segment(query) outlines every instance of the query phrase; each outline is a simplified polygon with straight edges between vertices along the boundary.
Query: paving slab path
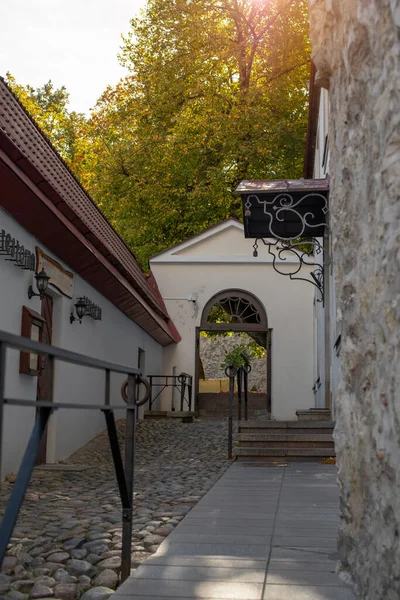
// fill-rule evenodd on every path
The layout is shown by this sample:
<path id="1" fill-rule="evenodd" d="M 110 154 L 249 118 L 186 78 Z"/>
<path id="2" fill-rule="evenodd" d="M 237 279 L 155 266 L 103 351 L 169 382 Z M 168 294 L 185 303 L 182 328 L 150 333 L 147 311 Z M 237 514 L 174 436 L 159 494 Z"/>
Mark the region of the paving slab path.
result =
<path id="1" fill-rule="evenodd" d="M 263 464 L 234 463 L 187 515 L 160 546 L 155 554 L 135 571 L 113 596 L 113 600 L 160 600 L 164 598 L 218 600 L 352 600 L 356 598 L 352 590 L 336 573 L 338 557 L 336 551 L 338 516 L 338 492 L 335 466 L 309 463 L 293 463 L 285 467 L 268 466 Z"/>

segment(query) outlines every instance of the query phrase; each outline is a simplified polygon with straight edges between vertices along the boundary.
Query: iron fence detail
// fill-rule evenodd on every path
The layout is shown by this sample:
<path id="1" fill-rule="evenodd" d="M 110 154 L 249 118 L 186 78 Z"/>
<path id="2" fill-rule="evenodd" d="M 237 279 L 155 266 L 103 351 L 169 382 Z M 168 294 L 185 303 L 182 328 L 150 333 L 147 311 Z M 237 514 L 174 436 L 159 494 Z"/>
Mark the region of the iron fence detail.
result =
<path id="1" fill-rule="evenodd" d="M 229 380 L 229 394 L 228 417 L 228 459 L 231 460 L 233 456 L 233 409 L 234 389 L 235 379 L 238 370 L 231 365 L 225 368 L 225 373 Z"/>
<path id="2" fill-rule="evenodd" d="M 148 378 L 150 390 L 149 403 L 149 410 L 153 410 L 153 405 L 167 387 L 171 387 L 179 391 L 180 402 L 180 411 L 184 411 L 184 404 L 186 403 L 189 411 L 192 411 L 192 399 L 193 379 L 191 375 L 182 372 L 178 375 L 149 375 Z M 171 412 L 176 410 L 174 397 L 172 395 Z M 153 396 L 153 392 L 156 388 L 160 388 L 154 397 Z"/>
<path id="3" fill-rule="evenodd" d="M 8 502 L 0 526 L 0 567 L 2 563 L 23 502 L 40 449 L 40 444 L 50 416 L 56 409 L 73 409 L 100 410 L 104 413 L 117 482 L 122 505 L 122 526 L 121 583 L 129 576 L 131 568 L 132 523 L 135 448 L 137 408 L 149 401 L 150 385 L 141 375 L 139 369 L 100 360 L 4 332 L 0 332 L 0 465 L 1 463 L 4 405 L 36 408 L 37 416 Z M 54 394 L 54 380 L 50 382 L 49 400 L 29 400 L 5 397 L 5 370 L 6 352 L 8 348 L 33 353 L 47 358 L 50 362 L 59 361 L 105 371 L 104 404 L 84 404 L 53 402 Z M 127 375 L 127 379 L 123 385 L 126 401 L 123 405 L 110 405 L 110 376 L 111 372 Z M 124 466 L 117 434 L 114 411 L 122 409 L 126 411 L 125 465 Z M 146 390 L 145 396 L 139 400 L 139 389 L 142 384 Z"/>
<path id="4" fill-rule="evenodd" d="M 237 386 L 238 408 L 238 421 L 242 421 L 242 400 L 244 400 L 244 418 L 247 422 L 248 418 L 248 376 L 251 371 L 251 365 L 248 363 L 237 369 Z"/>
<path id="5" fill-rule="evenodd" d="M 242 410 L 242 396 L 244 400 L 244 417 L 247 422 L 248 418 L 248 375 L 251 370 L 251 365 L 247 363 L 241 367 L 237 368 L 232 365 L 227 366 L 225 369 L 225 374 L 229 379 L 228 421 L 228 458 L 230 461 L 233 457 L 233 410 L 235 387 L 235 378 L 237 382 L 238 414 L 238 424 L 241 420 Z"/>

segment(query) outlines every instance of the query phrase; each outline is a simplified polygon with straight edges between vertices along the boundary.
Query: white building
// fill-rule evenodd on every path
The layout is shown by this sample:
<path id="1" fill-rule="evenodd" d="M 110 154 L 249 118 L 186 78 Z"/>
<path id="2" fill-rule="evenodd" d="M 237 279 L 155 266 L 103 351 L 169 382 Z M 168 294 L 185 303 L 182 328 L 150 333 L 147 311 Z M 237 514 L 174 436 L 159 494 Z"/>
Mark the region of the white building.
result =
<path id="1" fill-rule="evenodd" d="M 339 355 L 341 342 L 340 329 L 336 307 L 334 271 L 334 265 L 331 259 L 332 255 L 332 238 L 330 234 L 329 241 L 330 249 L 329 292 L 328 315 L 325 315 L 324 305 L 317 302 L 317 298 L 314 299 L 314 346 L 315 350 L 314 371 L 314 380 L 315 406 L 321 408 L 325 406 L 326 363 L 329 364 L 328 379 L 328 385 L 331 396 L 330 401 L 333 419 L 335 415 L 335 397 L 338 383 Z M 310 77 L 309 96 L 309 117 L 305 160 L 304 177 L 309 178 L 329 178 L 329 91 L 315 84 L 315 68 L 312 64 Z M 329 324 L 329 338 L 325 338 L 325 321 L 326 317 Z M 328 361 L 324 359 L 328 352 Z"/>
<path id="2" fill-rule="evenodd" d="M 270 370 L 268 395 L 273 418 L 296 420 L 296 410 L 309 408 L 312 404 L 313 354 L 313 287 L 306 282 L 294 281 L 277 273 L 272 267 L 272 258 L 266 247 L 260 247 L 258 257 L 253 257 L 253 241 L 244 238 L 243 225 L 234 219 L 230 219 L 174 247 L 161 252 L 150 260 L 150 265 L 165 303 L 182 339 L 179 344 L 164 349 L 163 373 L 184 372 L 195 375 L 195 385 L 198 379 L 196 352 L 200 330 L 207 330 L 207 315 L 210 308 L 224 298 L 243 298 L 242 311 L 249 300 L 260 312 L 259 327 L 255 318 L 241 324 L 239 314 L 236 323 L 227 325 L 227 329 L 263 331 L 269 335 Z M 167 411 L 171 401 L 171 392 L 163 394 L 161 408 Z M 265 310 L 266 322 L 262 317 Z"/>
<path id="3" fill-rule="evenodd" d="M 152 288 L 127 247 L 77 181 L 6 85 L 0 80 L 0 330 L 45 341 L 59 347 L 115 363 L 141 368 L 144 373 L 162 371 L 163 347 L 178 342 L 179 338 L 156 289 Z M 60 410 L 51 416 L 40 460 L 50 462 L 63 460 L 105 428 L 104 416 L 100 411 Z M 10 349 L 7 354 L 5 390 L 5 397 L 26 400 L 49 399 L 49 363 L 19 353 Z M 98 404 L 104 401 L 104 373 L 56 361 L 54 371 L 54 401 Z M 3 446 L 1 472 L 3 476 L 17 469 L 35 420 L 35 409 L 5 406 L 3 422 Z M 51 278 L 43 300 L 37 296 L 28 298 L 28 287 L 37 292 L 34 275 L 43 268 Z M 83 296 L 92 301 L 92 316 L 70 322 L 71 313 L 76 317 L 75 303 Z M 111 375 L 111 403 L 120 405 L 122 401 L 120 393 L 121 377 Z"/>

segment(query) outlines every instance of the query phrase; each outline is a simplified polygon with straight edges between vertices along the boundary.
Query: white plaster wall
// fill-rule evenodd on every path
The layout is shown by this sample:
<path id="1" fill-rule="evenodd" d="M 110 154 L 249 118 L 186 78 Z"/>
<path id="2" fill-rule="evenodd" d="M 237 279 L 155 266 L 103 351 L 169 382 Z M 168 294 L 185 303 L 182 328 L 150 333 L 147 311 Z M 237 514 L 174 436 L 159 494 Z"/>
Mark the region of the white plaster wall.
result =
<path id="1" fill-rule="evenodd" d="M 329 160 L 330 154 L 328 145 L 327 161 L 322 166 L 323 156 L 323 151 L 326 137 L 329 133 L 329 93 L 327 89 L 322 88 L 320 91 L 320 100 L 318 117 L 317 140 L 313 174 L 314 178 L 325 178 L 329 173 Z M 334 347 L 338 335 L 340 331 L 337 325 L 338 317 L 337 319 L 335 288 L 334 265 L 331 263 L 330 278 L 330 346 L 331 350 L 330 373 L 330 382 L 332 398 L 332 415 L 334 419 L 336 396 L 338 386 L 339 368 L 339 362 Z M 315 405 L 321 408 L 325 407 L 325 340 L 324 307 L 322 303 L 317 303 L 315 313 L 314 324 L 317 342 L 315 346 L 316 357 L 315 355 L 317 378 L 319 375 L 321 384 L 317 391 L 315 401 Z M 315 259 L 322 263 L 322 254 Z M 321 245 L 324 240 L 320 239 Z M 332 248 L 330 252 L 332 257 Z"/>
<path id="2" fill-rule="evenodd" d="M 145 332 L 79 276 L 74 276 L 74 297 L 86 295 L 102 308 L 102 321 L 95 321 L 87 317 L 70 325 L 69 318 L 74 301 L 60 294 L 49 286 L 49 291 L 54 300 L 53 311 L 53 344 L 69 350 L 112 362 L 136 367 L 138 363 L 138 347 L 146 351 L 146 372 L 159 373 L 162 368 L 162 347 Z M 105 428 L 104 415 L 99 411 L 69 410 L 57 410 L 51 418 L 48 430 L 47 461 L 52 462 L 64 459 Z M 0 279 L 2 292 L 0 296 L 0 330 L 21 334 L 22 305 L 27 306 L 40 313 L 40 298 L 27 299 L 28 286 L 34 281 L 32 272 L 20 270 L 0 255 Z M 103 372 L 56 361 L 54 377 L 55 381 L 54 401 L 95 404 L 103 402 L 105 377 Z M 2 464 L 2 476 L 17 469 L 26 443 L 34 422 L 35 413 L 34 409 L 5 407 L 5 416 Z M 8 397 L 36 399 L 37 378 L 19 373 L 19 353 L 14 351 L 8 351 L 6 374 L 6 393 Z M 8 214 L 0 209 L 0 226 L 32 251 L 38 245 L 48 254 L 68 269 L 70 268 L 27 232 Z M 120 387 L 123 377 L 112 373 L 111 380 L 111 404 L 121 404 Z M 124 413 L 115 415 L 120 418 Z"/>
<path id="3" fill-rule="evenodd" d="M 258 260 L 252 257 L 252 241 L 243 239 L 243 231 L 239 231 L 242 250 L 242 262 L 221 262 L 214 247 L 217 237 L 213 239 L 214 257 L 207 254 L 207 262 L 202 262 L 195 253 L 205 256 L 205 247 L 198 248 L 193 247 L 191 255 L 186 251 L 186 263 L 178 249 L 177 253 L 181 261 L 174 263 L 175 254 L 160 256 L 150 262 L 163 298 L 185 298 L 194 294 L 198 296 L 195 304 L 185 300 L 166 300 L 167 309 L 183 339 L 177 346 L 164 349 L 164 373 L 172 373 L 172 367 L 177 365 L 177 372 L 184 371 L 194 375 L 195 365 L 195 332 L 200 323 L 203 308 L 212 296 L 226 289 L 242 289 L 255 295 L 264 304 L 272 331 L 272 411 L 275 419 L 296 419 L 295 411 L 300 408 L 310 408 L 314 403 L 312 390 L 313 378 L 313 286 L 306 282 L 294 281 L 276 273 L 268 261 L 266 249 L 260 248 Z M 218 237 L 221 243 L 219 256 L 228 255 L 230 250 L 238 251 L 236 244 L 238 229 L 233 233 Z M 170 397 L 163 396 L 163 408 L 169 408 Z"/>
<path id="4" fill-rule="evenodd" d="M 329 143 L 328 146 L 327 158 L 323 166 L 325 140 L 329 130 L 329 95 L 327 89 L 320 89 L 320 97 L 318 121 L 316 147 L 314 162 L 314 169 L 313 178 L 325 178 L 329 171 Z"/>

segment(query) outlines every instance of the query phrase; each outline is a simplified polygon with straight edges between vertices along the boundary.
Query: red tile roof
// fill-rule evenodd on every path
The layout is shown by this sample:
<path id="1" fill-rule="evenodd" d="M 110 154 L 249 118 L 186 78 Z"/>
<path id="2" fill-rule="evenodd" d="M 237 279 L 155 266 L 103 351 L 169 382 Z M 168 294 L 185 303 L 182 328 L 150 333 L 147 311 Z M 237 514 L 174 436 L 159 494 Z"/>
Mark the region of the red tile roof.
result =
<path id="1" fill-rule="evenodd" d="M 164 305 L 148 283 L 134 256 L 122 239 L 113 228 L 101 211 L 87 193 L 26 110 L 1 77 L 0 79 L 0 147 L 13 162 L 46 197 L 86 240 L 99 253 L 126 279 L 127 284 L 137 291 L 142 299 L 166 325 L 170 320 Z M 141 318 L 137 322 L 146 330 L 145 319 Z M 171 342 L 176 336 L 170 332 Z M 41 239 L 36 230 L 35 235 Z M 0 204 L 4 205 L 2 197 Z"/>

